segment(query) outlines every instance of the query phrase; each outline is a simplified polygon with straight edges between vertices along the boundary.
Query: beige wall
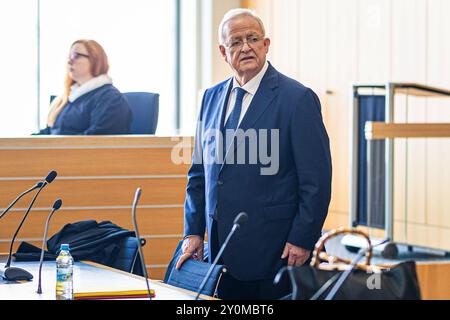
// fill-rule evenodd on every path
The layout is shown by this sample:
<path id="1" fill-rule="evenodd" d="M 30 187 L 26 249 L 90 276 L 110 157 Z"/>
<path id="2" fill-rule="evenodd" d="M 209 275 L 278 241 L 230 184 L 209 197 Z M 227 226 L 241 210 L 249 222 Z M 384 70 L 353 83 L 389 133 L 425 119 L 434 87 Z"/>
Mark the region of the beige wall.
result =
<path id="1" fill-rule="evenodd" d="M 239 7 L 241 4 L 241 0 L 229 0 L 225 1 L 221 0 L 202 0 L 201 4 L 202 10 L 202 41 L 203 45 L 202 54 L 202 88 L 200 95 L 203 93 L 203 89 L 205 89 L 228 78 L 232 74 L 229 67 L 221 56 L 219 50 L 218 31 L 218 27 L 224 14 L 231 9 Z"/>
<path id="2" fill-rule="evenodd" d="M 333 179 L 333 192 L 327 226 L 348 225 L 349 199 L 350 107 L 350 89 L 352 83 L 400 81 L 421 83 L 450 89 L 450 20 L 446 17 L 450 11 L 450 1 L 443 0 L 270 0 L 253 0 L 242 3 L 257 10 L 265 22 L 268 35 L 272 41 L 269 59 L 278 70 L 300 81 L 317 92 L 322 102 L 324 119 L 330 136 L 334 170 Z M 434 231 L 441 228 L 446 235 L 450 230 L 450 219 L 444 216 L 444 212 L 449 212 L 450 171 L 447 165 L 450 161 L 450 141 L 446 139 L 417 139 L 407 141 L 398 140 L 395 145 L 396 159 L 395 206 L 396 218 L 400 223 L 405 217 L 415 224 L 432 226 Z M 428 99 L 397 96 L 395 120 L 401 122 L 450 122 L 450 99 Z M 401 229 L 403 238 L 410 242 L 414 232 L 406 227 L 397 226 L 396 230 Z"/>

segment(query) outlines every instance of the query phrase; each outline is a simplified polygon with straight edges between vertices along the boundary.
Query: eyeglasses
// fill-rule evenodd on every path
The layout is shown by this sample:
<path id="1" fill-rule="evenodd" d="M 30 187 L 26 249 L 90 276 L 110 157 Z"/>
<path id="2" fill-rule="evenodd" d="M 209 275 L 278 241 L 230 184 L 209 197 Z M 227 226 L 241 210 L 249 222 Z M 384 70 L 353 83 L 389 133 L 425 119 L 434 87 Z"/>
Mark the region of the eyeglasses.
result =
<path id="1" fill-rule="evenodd" d="M 88 58 L 89 56 L 89 55 L 77 52 L 75 52 L 69 55 L 69 59 L 74 60 L 76 60 L 82 57 Z"/>
<path id="2" fill-rule="evenodd" d="M 254 35 L 249 35 L 245 40 L 241 38 L 232 39 L 230 43 L 225 45 L 227 46 L 226 47 L 233 51 L 239 50 L 243 48 L 245 42 L 246 44 L 251 47 L 258 43 L 259 41 L 264 39 L 264 37 L 253 34 Z"/>

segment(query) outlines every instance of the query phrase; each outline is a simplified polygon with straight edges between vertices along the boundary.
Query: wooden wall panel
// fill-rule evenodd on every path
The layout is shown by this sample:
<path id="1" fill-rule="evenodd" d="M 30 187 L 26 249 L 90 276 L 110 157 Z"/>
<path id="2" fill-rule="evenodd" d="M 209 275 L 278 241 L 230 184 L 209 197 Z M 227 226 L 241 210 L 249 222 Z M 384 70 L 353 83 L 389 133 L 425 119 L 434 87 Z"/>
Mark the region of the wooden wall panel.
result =
<path id="1" fill-rule="evenodd" d="M 324 118 L 330 141 L 330 145 L 333 164 L 332 193 L 329 219 L 341 219 L 340 226 L 348 226 L 349 198 L 349 161 L 350 125 L 350 103 L 349 94 L 351 86 L 357 74 L 356 40 L 357 36 L 357 0 L 345 0 L 343 1 L 329 1 L 327 11 L 327 51 L 327 91 Z M 341 19 L 344 15 L 347 19 Z"/>
<path id="2" fill-rule="evenodd" d="M 273 6 L 272 11 L 272 17 L 277 21 L 281 19 L 283 20 L 283 24 L 274 24 L 269 32 L 271 40 L 271 46 L 270 50 L 271 54 L 268 58 L 270 62 L 272 62 L 277 70 L 291 77 L 298 79 L 300 71 L 300 66 L 297 58 L 300 53 L 299 48 L 300 44 L 296 41 L 286 40 L 283 39 L 299 39 L 303 25 L 300 25 L 302 19 L 297 19 L 298 16 L 301 16 L 303 8 L 301 7 L 302 1 L 296 0 L 284 0 Z"/>
<path id="3" fill-rule="evenodd" d="M 449 190 L 450 192 L 450 169 L 448 164 L 450 163 L 450 139 L 429 139 L 427 146 L 427 150 L 428 154 L 426 167 L 427 171 L 426 192 L 427 199 L 426 206 L 427 213 L 426 220 L 427 224 L 445 227 L 450 230 L 450 203 Z"/>
<path id="4" fill-rule="evenodd" d="M 179 237 L 177 238 L 147 238 L 147 243 L 145 246 L 144 254 L 147 265 L 151 261 L 152 263 L 157 265 L 162 264 L 168 264 L 170 261 L 176 248 L 178 243 L 183 237 Z"/>
<path id="5" fill-rule="evenodd" d="M 183 232 L 183 208 L 180 204 L 180 208 L 144 208 L 138 207 L 136 211 L 138 225 L 141 234 L 154 236 L 159 235 L 177 235 L 182 236 Z M 90 210 L 83 210 L 79 209 L 71 210 L 67 210 L 61 209 L 54 214 L 50 223 L 48 233 L 49 237 L 59 231 L 65 225 L 72 222 L 88 220 L 94 220 L 98 222 L 105 221 L 109 221 L 126 229 L 133 230 L 131 212 L 131 207 L 124 209 L 103 209 L 93 208 Z M 46 220 L 50 210 L 32 210 L 22 228 L 19 234 L 19 238 L 41 238 L 43 233 Z M 18 225 L 18 218 L 22 218 L 24 211 L 14 211 L 4 217 L 1 222 L 2 226 L 2 240 L 6 240 L 13 235 L 14 231 Z"/>
<path id="6" fill-rule="evenodd" d="M 169 148 L 182 143 L 183 147 L 187 147 L 192 146 L 193 141 L 193 137 L 173 136 L 175 137 L 163 137 L 148 135 L 110 135 L 106 136 L 33 136 L 25 138 L 18 138 L 8 139 L 0 138 L 1 143 L 0 150 L 23 149 L 31 150 L 46 149 L 81 149 L 86 148 L 91 149 L 96 148 L 103 149 L 107 148 L 110 149 L 114 147 L 118 149 L 138 148 Z"/>
<path id="7" fill-rule="evenodd" d="M 417 0 L 409 1 L 402 0 L 391 2 L 392 9 L 392 24 L 391 81 L 402 82 L 409 81 L 426 84 L 426 47 L 427 37 L 426 30 L 427 16 L 421 13 L 426 12 L 427 0 Z M 400 143 L 401 148 L 395 148 L 394 167 L 406 176 L 403 177 L 397 173 L 395 182 L 401 189 L 401 194 L 394 194 L 394 203 L 403 202 L 403 209 L 398 212 L 394 211 L 394 219 L 406 219 L 411 222 L 418 223 L 425 223 L 426 209 L 426 139 L 408 139 L 399 141 L 395 139 L 394 144 Z M 401 113 L 403 118 L 401 122 L 411 123 L 416 122 L 424 122 L 427 107 L 426 99 L 407 95 L 396 95 L 394 114 Z"/>
<path id="8" fill-rule="evenodd" d="M 344 221 L 348 221 L 349 177 L 349 120 L 350 87 L 351 83 L 383 83 L 395 81 L 414 82 L 450 89 L 450 24 L 447 14 L 450 10 L 450 3 L 445 0 L 384 0 L 328 1 L 301 0 L 295 5 L 273 0 L 255 0 L 250 3 L 268 22 L 272 36 L 273 65 L 282 66 L 280 70 L 294 77 L 299 69 L 298 80 L 309 86 L 319 94 L 323 107 L 324 120 L 330 136 L 333 162 L 333 193 L 326 228 L 338 227 Z M 450 216 L 444 213 L 450 211 L 450 198 L 447 194 L 450 189 L 450 139 L 399 139 L 395 142 L 394 185 L 394 219 L 399 223 L 406 219 L 414 224 L 423 224 L 448 230 L 450 223 Z M 395 98 L 396 109 L 393 118 L 399 122 L 450 122 L 450 99 L 418 98 L 397 94 Z M 409 240 L 406 225 L 399 239 Z M 293 28 L 294 20 L 298 21 L 298 29 Z M 293 17 L 293 12 L 297 12 L 297 17 Z M 296 56 L 292 56 L 291 52 L 297 52 Z"/>
<path id="9" fill-rule="evenodd" d="M 1 241 L 0 244 L 0 253 L 4 254 L 5 252 L 6 254 L 9 252 L 10 242 L 11 241 Z M 15 252 L 19 246 L 21 242 L 22 241 L 16 241 L 13 245 L 13 252 Z M 42 241 L 41 242 L 37 241 L 30 241 L 28 242 L 39 247 L 41 247 Z"/>
<path id="10" fill-rule="evenodd" d="M 328 21 L 327 8 L 328 0 L 307 1 L 303 0 L 300 3 L 300 12 L 297 18 L 292 18 L 300 22 L 297 41 L 283 41 L 284 47 L 284 51 L 288 52 L 297 46 L 299 52 L 296 64 L 290 63 L 298 68 L 299 72 L 297 79 L 306 86 L 312 88 L 319 96 L 323 108 L 322 112 L 326 117 L 327 104 L 326 100 L 327 80 L 327 67 L 328 37 L 327 33 L 328 27 Z M 289 29 L 287 34 L 290 39 L 296 39 L 295 34 L 293 38 Z M 278 57 L 277 64 L 281 60 L 285 60 L 284 56 Z M 287 18 L 283 14 L 283 21 Z M 315 64 L 310 62 L 315 60 Z M 295 74 L 293 69 L 292 74 Z"/>
<path id="11" fill-rule="evenodd" d="M 448 164 L 450 163 L 450 139 L 429 139 L 427 142 L 427 179 L 426 183 L 427 189 L 427 221 L 430 225 L 441 226 L 450 229 L 450 199 L 449 195 L 450 185 L 450 168 Z M 427 77 L 430 85 L 442 86 L 446 88 L 450 88 L 450 21 L 448 18 L 448 12 L 450 12 L 450 2 L 443 0 L 434 0 L 428 2 L 428 41 L 427 52 L 428 60 Z M 450 99 L 428 99 L 427 118 L 428 122 L 450 122 Z"/>
<path id="12" fill-rule="evenodd" d="M 349 218 L 347 213 L 342 213 L 334 211 L 329 211 L 323 227 L 324 230 L 330 230 L 335 229 L 339 227 L 348 227 L 349 223 Z"/>
<path id="13" fill-rule="evenodd" d="M 166 268 L 156 268 L 151 267 L 153 268 L 148 268 L 147 271 L 150 279 L 158 280 L 162 280 L 164 279 L 165 271 L 166 273 Z"/>
<path id="14" fill-rule="evenodd" d="M 135 190 L 139 187 L 142 189 L 141 204 L 157 205 L 168 204 L 180 204 L 184 202 L 185 193 L 186 177 L 181 178 L 149 178 L 131 179 L 127 178 L 113 179 L 103 179 L 65 180 L 56 178 L 55 182 L 47 186 L 41 193 L 36 202 L 36 207 L 45 207 L 50 208 L 57 198 L 63 199 L 64 207 L 107 206 L 129 206 L 133 202 Z M 0 188 L 0 194 L 2 194 L 0 201 L 0 206 L 5 207 L 13 200 L 15 196 L 34 185 L 36 181 L 11 180 L 6 181 L 1 181 Z M 27 195 L 21 201 L 17 203 L 17 207 L 26 208 L 31 200 L 32 195 Z M 99 190 L 105 191 L 99 194 Z"/>
<path id="15" fill-rule="evenodd" d="M 74 176 L 78 175 L 85 176 L 138 175 L 160 175 L 165 172 L 170 172 L 173 174 L 184 174 L 187 169 L 187 165 L 176 165 L 171 160 L 172 148 L 159 148 L 149 149 L 133 148 L 133 153 L 128 149 L 115 149 L 115 157 L 111 157 L 111 151 L 107 149 L 76 149 L 56 150 L 52 149 L 44 150 L 33 150 L 34 159 L 29 158 L 29 150 L 6 150 L 2 152 L 2 157 L 0 160 L 0 171 L 3 177 L 15 177 L 19 176 L 38 177 L 44 177 L 51 170 L 56 170 L 60 176 Z M 95 159 L 95 161 L 86 161 L 86 159 Z M 16 163 L 12 167 L 11 163 Z"/>
<path id="16" fill-rule="evenodd" d="M 449 250 L 446 248 L 450 248 L 450 228 L 445 228 L 439 225 L 434 226 L 429 224 L 425 224 L 408 222 L 405 227 L 405 224 L 401 222 L 394 223 L 394 227 L 401 232 L 405 232 L 405 238 L 408 244 L 417 246 L 422 247 L 426 247 L 443 250 Z"/>
<path id="17" fill-rule="evenodd" d="M 390 35 L 392 47 L 390 55 L 392 76 L 389 79 L 394 82 L 413 82 L 426 84 L 427 56 L 427 17 L 425 13 L 427 12 L 427 0 L 396 0 L 390 2 L 392 14 L 392 23 Z"/>
<path id="18" fill-rule="evenodd" d="M 359 7 L 358 20 L 358 26 L 359 32 L 357 41 L 358 43 L 357 53 L 358 57 L 358 76 L 356 81 L 362 83 L 379 82 L 383 83 L 388 81 L 390 77 L 391 67 L 390 55 L 391 51 L 391 35 L 390 31 L 391 25 L 391 1 L 387 0 L 362 0 L 357 2 Z"/>
<path id="19" fill-rule="evenodd" d="M 450 277 L 450 263 L 446 262 L 434 262 L 432 263 L 418 263 L 416 267 L 417 274 L 421 291 L 422 299 L 427 300 L 450 300 L 450 289 L 449 285 Z"/>
<path id="20" fill-rule="evenodd" d="M 177 159 L 172 159 L 172 148 L 180 143 L 187 155 L 186 160 L 190 159 L 191 137 L 163 138 L 145 136 L 133 137 L 82 137 L 78 140 L 71 137 L 0 139 L 0 208 L 4 209 L 18 194 L 32 186 L 52 168 L 58 171 L 58 177 L 43 190 L 16 240 L 14 251 L 23 240 L 40 247 L 46 219 L 56 198 L 61 198 L 63 202 L 62 209 L 55 214 L 50 224 L 49 237 L 60 230 L 65 224 L 85 220 L 110 221 L 124 228 L 132 230 L 131 206 L 136 188 L 140 187 L 143 192 L 136 212 L 141 235 L 148 243 L 144 250 L 148 269 L 155 272 L 155 278 L 162 277 L 176 245 L 183 235 L 183 208 L 189 163 L 177 165 Z M 19 223 L 34 193 L 26 196 L 18 202 L 12 211 L 2 218 L 0 233 L 0 252 L 8 251 L 10 239 Z"/>
<path id="21" fill-rule="evenodd" d="M 397 241 L 401 243 L 407 243 L 407 232 L 406 225 L 404 222 L 404 220 L 397 219 L 395 220 L 394 221 L 393 232 L 395 239 L 395 241 Z"/>

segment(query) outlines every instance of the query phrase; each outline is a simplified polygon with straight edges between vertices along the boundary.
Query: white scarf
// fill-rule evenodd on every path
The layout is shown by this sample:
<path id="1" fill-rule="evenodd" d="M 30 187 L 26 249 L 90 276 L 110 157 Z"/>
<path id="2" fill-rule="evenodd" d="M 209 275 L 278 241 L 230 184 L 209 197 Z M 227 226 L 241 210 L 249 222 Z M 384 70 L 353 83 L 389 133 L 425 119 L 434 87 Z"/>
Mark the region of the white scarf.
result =
<path id="1" fill-rule="evenodd" d="M 70 94 L 68 98 L 69 102 L 73 102 L 78 98 L 85 94 L 98 88 L 106 84 L 112 84 L 112 80 L 107 74 L 103 74 L 89 80 L 83 84 L 81 85 L 76 84 L 72 85 Z"/>

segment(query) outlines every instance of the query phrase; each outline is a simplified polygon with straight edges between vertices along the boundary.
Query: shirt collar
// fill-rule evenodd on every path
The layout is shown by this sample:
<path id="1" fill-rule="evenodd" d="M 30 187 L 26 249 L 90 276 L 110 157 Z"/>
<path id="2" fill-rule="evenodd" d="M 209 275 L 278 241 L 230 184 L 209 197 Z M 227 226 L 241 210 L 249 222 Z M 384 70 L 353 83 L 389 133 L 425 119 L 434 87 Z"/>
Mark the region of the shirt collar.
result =
<path id="1" fill-rule="evenodd" d="M 253 95 L 255 95 L 264 76 L 267 70 L 269 65 L 267 59 L 263 67 L 257 75 L 249 81 L 243 86 L 241 87 L 237 81 L 235 77 L 233 77 L 233 86 L 232 90 L 233 90 L 237 87 L 240 87 L 245 90 L 249 93 Z"/>
<path id="2" fill-rule="evenodd" d="M 89 80 L 81 85 L 75 84 L 71 86 L 71 90 L 68 98 L 69 102 L 73 102 L 81 96 L 102 86 L 106 84 L 112 84 L 112 79 L 106 74 L 102 74 Z"/>

